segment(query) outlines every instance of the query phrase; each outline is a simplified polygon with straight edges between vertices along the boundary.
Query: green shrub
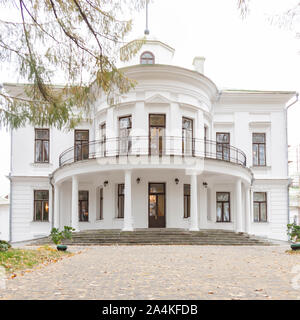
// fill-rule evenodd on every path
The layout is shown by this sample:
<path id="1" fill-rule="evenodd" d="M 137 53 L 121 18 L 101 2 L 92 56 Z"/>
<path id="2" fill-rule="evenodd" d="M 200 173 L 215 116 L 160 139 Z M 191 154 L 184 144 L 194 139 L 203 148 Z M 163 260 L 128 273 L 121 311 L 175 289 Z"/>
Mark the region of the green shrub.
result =
<path id="1" fill-rule="evenodd" d="M 287 225 L 287 233 L 290 239 L 295 242 L 300 242 L 300 225 L 299 227 L 296 223 L 292 223 Z"/>
<path id="2" fill-rule="evenodd" d="M 1 240 L 0 241 L 0 253 L 1 251 L 3 252 L 8 250 L 11 246 L 7 241 Z"/>
<path id="3" fill-rule="evenodd" d="M 50 235 L 52 239 L 53 243 L 57 245 L 60 244 L 63 239 L 72 239 L 72 232 L 76 230 L 75 229 L 71 227 L 67 226 L 64 226 L 64 230 L 60 231 L 59 230 L 58 228 L 53 228 L 51 231 Z"/>

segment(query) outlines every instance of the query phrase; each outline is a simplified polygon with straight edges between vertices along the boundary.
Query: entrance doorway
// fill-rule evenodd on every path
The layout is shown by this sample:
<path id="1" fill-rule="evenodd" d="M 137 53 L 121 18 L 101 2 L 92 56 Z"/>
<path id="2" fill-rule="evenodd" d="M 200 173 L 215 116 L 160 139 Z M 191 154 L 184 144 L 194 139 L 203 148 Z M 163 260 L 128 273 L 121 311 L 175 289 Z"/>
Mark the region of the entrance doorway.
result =
<path id="1" fill-rule="evenodd" d="M 149 183 L 148 202 L 149 225 L 149 228 L 165 228 L 166 226 L 165 211 L 166 204 L 165 206 L 165 183 Z"/>

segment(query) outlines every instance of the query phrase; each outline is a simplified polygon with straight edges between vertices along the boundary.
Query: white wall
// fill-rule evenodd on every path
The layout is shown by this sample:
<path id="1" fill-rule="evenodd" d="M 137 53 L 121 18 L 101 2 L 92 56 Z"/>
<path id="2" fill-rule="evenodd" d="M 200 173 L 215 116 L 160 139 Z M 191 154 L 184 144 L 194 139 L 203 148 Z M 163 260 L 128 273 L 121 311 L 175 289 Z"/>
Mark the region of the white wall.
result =
<path id="1" fill-rule="evenodd" d="M 9 204 L 1 204 L 0 207 L 0 240 L 4 240 L 8 241 L 9 239 Z"/>
<path id="2" fill-rule="evenodd" d="M 48 178 L 13 178 L 12 185 L 11 203 L 12 209 L 12 242 L 27 240 L 48 236 L 51 230 L 52 212 L 52 193 Z M 34 190 L 49 190 L 49 222 L 41 222 L 33 221 L 34 209 Z"/>

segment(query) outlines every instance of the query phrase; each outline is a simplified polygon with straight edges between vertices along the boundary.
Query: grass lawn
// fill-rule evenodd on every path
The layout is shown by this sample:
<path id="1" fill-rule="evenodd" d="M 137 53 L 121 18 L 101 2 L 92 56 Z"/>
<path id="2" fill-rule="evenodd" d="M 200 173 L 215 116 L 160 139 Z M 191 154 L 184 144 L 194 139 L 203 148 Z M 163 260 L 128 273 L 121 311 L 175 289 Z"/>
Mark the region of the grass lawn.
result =
<path id="1" fill-rule="evenodd" d="M 56 262 L 62 258 L 67 256 L 74 255 L 69 252 L 62 252 L 48 246 L 43 246 L 36 249 L 17 249 L 11 248 L 4 252 L 0 252 L 0 266 L 4 267 L 8 274 L 15 274 L 15 272 L 19 272 L 27 270 L 32 268 L 40 264 L 46 265 L 52 262 Z"/>

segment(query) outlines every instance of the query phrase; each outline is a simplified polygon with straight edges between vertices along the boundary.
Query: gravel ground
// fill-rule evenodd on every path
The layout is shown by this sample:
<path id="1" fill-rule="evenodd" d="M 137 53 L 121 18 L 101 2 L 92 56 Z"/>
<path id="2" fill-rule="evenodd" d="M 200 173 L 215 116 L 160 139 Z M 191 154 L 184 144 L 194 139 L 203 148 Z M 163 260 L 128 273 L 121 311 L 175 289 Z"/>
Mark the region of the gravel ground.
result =
<path id="1" fill-rule="evenodd" d="M 58 262 L 37 268 L 31 272 L 6 280 L 6 289 L 0 289 L 0 299 L 300 299 L 300 254 L 287 254 L 288 246 L 282 245 L 273 247 L 195 246 L 103 246 L 84 248 L 72 247 L 72 251 L 79 253 Z"/>

